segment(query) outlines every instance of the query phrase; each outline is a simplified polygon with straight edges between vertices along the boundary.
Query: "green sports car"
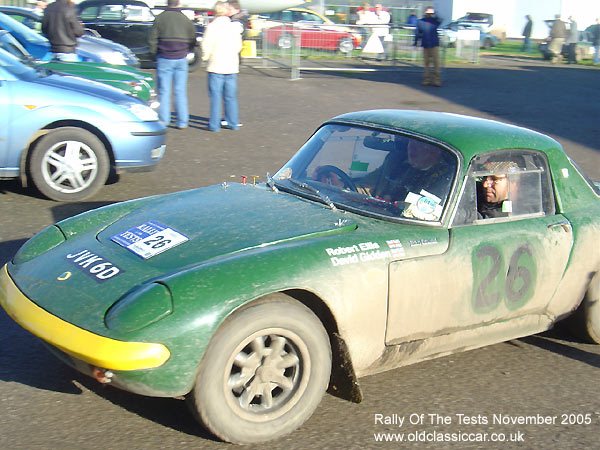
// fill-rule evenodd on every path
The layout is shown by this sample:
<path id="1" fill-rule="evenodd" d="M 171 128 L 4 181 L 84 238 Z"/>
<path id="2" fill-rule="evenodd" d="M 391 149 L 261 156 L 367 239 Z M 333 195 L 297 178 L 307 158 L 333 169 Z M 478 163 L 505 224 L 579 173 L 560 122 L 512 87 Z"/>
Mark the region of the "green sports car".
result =
<path id="1" fill-rule="evenodd" d="M 125 65 L 115 65 L 104 63 L 80 62 L 45 61 L 34 61 L 32 57 L 18 41 L 6 30 L 0 30 L 0 47 L 20 59 L 24 64 L 44 69 L 48 71 L 68 75 L 78 76 L 113 86 L 123 90 L 147 103 L 154 108 L 158 106 L 154 80 L 152 74 L 139 70 L 134 67 Z"/>
<path id="2" fill-rule="evenodd" d="M 236 443 L 252 443 L 279 437 L 299 427 L 312 413 L 326 390 L 355 402 L 361 400 L 360 377 L 436 357 L 541 332 L 570 315 L 574 329 L 589 340 L 600 344 L 600 184 L 589 181 L 556 141 L 534 131 L 489 120 L 439 112 L 376 110 L 343 114 L 324 123 L 289 162 L 264 184 L 234 183 L 133 200 L 93 210 L 51 225 L 25 243 L 0 274 L 0 303 L 16 322 L 42 339 L 65 362 L 102 382 L 145 396 L 184 396 L 196 418 L 219 438 Z"/>
<path id="3" fill-rule="evenodd" d="M 155 82 L 152 74 L 137 69 L 131 66 L 125 66 L 121 65 L 117 66 L 105 63 L 75 62 L 49 61 L 47 62 L 38 62 L 37 65 L 50 71 L 68 75 L 72 75 L 81 77 L 113 86 L 123 90 L 156 108 L 157 96 L 155 89 Z"/>

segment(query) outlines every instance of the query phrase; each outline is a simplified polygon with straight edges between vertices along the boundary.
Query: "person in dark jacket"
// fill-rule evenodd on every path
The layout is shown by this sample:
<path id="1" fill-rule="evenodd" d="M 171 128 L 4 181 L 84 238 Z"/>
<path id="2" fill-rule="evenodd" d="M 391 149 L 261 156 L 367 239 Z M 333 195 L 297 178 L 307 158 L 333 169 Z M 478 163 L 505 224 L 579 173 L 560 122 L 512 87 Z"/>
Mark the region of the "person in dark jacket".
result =
<path id="1" fill-rule="evenodd" d="M 187 87 L 188 69 L 187 54 L 193 50 L 196 42 L 195 29 L 193 22 L 189 19 L 177 8 L 180 0 L 168 0 L 167 9 L 156 17 L 150 33 L 149 40 L 150 52 L 157 55 L 156 60 L 156 67 L 159 103 L 159 120 L 167 126 L 170 124 L 171 108 L 171 88 L 173 88 L 177 118 L 176 128 L 180 129 L 187 128 L 189 121 L 189 115 L 187 95 Z"/>
<path id="2" fill-rule="evenodd" d="M 569 18 L 570 25 L 567 42 L 568 46 L 568 64 L 577 64 L 577 46 L 579 35 L 577 23 L 571 15 Z"/>
<path id="3" fill-rule="evenodd" d="M 421 84 L 425 86 L 433 84 L 435 86 L 441 86 L 440 64 L 439 55 L 439 45 L 438 28 L 441 23 L 441 19 L 436 16 L 434 8 L 430 6 L 425 9 L 424 17 L 417 21 L 414 44 L 416 47 L 420 39 L 423 48 L 424 70 L 424 80 Z M 430 67 L 433 62 L 433 81 L 431 78 L 430 71 Z"/>
<path id="4" fill-rule="evenodd" d="M 77 38 L 83 35 L 84 28 L 78 17 L 76 9 L 69 0 L 57 0 L 45 8 L 42 20 L 42 33 L 49 39 L 51 46 L 51 51 L 53 59 L 64 61 L 78 61 L 79 57 L 75 54 L 77 42 Z"/>
<path id="5" fill-rule="evenodd" d="M 532 19 L 530 15 L 526 15 L 525 17 L 527 21 L 522 33 L 524 39 L 523 44 L 521 51 L 530 52 L 531 52 L 531 42 L 530 40 L 532 32 L 533 23 Z"/>

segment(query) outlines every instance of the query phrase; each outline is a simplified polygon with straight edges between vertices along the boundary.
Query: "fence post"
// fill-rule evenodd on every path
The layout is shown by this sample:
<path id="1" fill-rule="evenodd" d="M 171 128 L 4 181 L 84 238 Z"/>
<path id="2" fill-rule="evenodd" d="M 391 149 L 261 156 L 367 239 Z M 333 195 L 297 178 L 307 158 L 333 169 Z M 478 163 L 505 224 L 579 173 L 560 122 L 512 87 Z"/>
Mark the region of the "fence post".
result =
<path id="1" fill-rule="evenodd" d="M 292 36 L 291 59 L 291 80 L 296 80 L 300 79 L 300 66 L 301 44 L 301 35 L 302 31 L 296 28 L 296 24 L 292 24 Z"/>

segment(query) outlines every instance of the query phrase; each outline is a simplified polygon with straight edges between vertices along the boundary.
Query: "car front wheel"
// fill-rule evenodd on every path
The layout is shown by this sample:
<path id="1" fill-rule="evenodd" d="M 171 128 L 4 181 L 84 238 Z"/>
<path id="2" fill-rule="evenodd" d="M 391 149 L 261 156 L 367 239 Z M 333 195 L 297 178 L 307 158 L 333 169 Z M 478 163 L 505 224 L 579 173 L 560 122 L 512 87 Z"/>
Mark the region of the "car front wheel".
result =
<path id="1" fill-rule="evenodd" d="M 293 431 L 309 418 L 318 405 L 328 385 L 331 369 L 331 352 L 328 335 L 318 318 L 305 306 L 282 294 L 272 294 L 260 302 L 235 313 L 224 322 L 214 335 L 203 357 L 194 388 L 187 398 L 192 411 L 200 422 L 217 437 L 233 443 L 249 444 L 273 439 Z"/>
<path id="2" fill-rule="evenodd" d="M 187 57 L 188 65 L 188 70 L 189 72 L 193 72 L 201 65 L 202 53 L 201 48 L 200 46 L 196 46 L 192 52 L 188 53 Z"/>
<path id="3" fill-rule="evenodd" d="M 30 162 L 30 175 L 34 184 L 41 193 L 52 200 L 61 201 L 78 201 L 89 197 L 96 193 L 106 182 L 110 167 L 109 157 L 103 144 L 95 135 L 83 129 L 72 127 L 66 127 L 54 130 L 40 138 L 33 150 Z"/>
<path id="4" fill-rule="evenodd" d="M 338 49 L 343 53 L 349 53 L 354 49 L 354 45 L 353 41 L 351 37 L 344 37 L 339 40 L 338 45 Z"/>

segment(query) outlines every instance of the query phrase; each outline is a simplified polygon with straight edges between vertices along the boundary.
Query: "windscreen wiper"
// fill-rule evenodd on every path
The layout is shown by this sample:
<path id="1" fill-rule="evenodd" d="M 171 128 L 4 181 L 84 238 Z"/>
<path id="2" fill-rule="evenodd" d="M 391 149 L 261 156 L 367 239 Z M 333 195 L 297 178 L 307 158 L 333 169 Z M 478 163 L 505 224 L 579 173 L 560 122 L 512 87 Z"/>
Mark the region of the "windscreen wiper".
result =
<path id="1" fill-rule="evenodd" d="M 288 181 L 297 186 L 307 190 L 315 194 L 326 204 L 333 210 L 336 210 L 337 208 L 327 195 L 321 192 L 317 189 L 305 183 L 296 180 L 289 177 Z"/>

